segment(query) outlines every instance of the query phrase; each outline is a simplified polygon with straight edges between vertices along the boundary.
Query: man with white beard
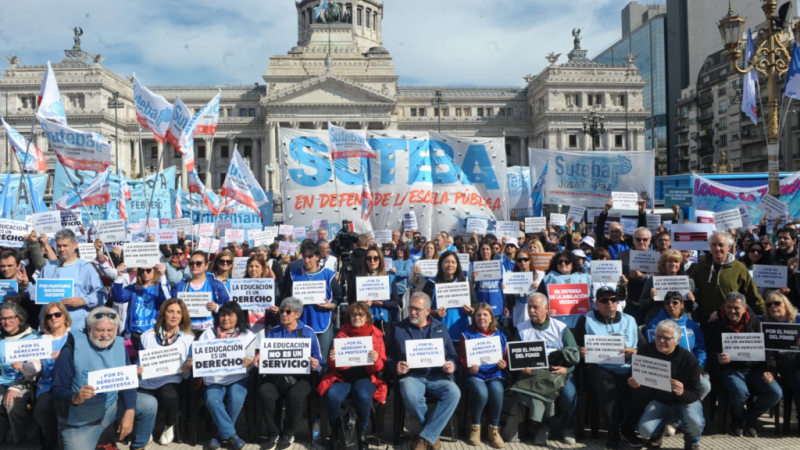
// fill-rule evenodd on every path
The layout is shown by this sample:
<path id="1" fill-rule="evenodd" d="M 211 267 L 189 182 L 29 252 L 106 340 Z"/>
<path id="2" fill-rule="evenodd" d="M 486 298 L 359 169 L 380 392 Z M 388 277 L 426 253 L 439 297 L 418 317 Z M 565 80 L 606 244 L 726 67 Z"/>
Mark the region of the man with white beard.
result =
<path id="1" fill-rule="evenodd" d="M 116 420 L 121 419 L 117 430 L 120 440 L 133 431 L 131 449 L 143 449 L 150 442 L 158 405 L 155 398 L 147 395 L 138 395 L 135 388 L 97 394 L 94 387 L 88 384 L 88 372 L 130 365 L 122 337 L 117 336 L 120 318 L 113 309 L 102 306 L 91 310 L 86 319 L 86 331 L 72 331 L 59 354 L 54 366 L 51 392 L 55 400 L 55 407 L 59 420 L 64 450 L 82 450 L 95 448 L 104 430 Z"/>

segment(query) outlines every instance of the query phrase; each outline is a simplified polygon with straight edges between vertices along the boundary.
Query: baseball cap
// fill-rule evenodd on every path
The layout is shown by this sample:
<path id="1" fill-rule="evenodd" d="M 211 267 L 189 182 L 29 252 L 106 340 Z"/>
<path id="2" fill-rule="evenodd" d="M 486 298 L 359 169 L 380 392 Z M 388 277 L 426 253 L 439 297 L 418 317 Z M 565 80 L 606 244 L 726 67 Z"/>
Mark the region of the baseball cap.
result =
<path id="1" fill-rule="evenodd" d="M 603 286 L 596 291 L 595 296 L 596 299 L 609 294 L 615 297 L 617 296 L 615 289 L 609 286 Z"/>
<path id="2" fill-rule="evenodd" d="M 573 254 L 580 258 L 582 258 L 586 259 L 587 257 L 585 253 L 582 250 L 576 249 L 572 251 Z"/>
<path id="3" fill-rule="evenodd" d="M 595 247 L 595 240 L 594 238 L 590 236 L 585 236 L 581 241 L 582 244 L 586 244 L 593 248 Z"/>

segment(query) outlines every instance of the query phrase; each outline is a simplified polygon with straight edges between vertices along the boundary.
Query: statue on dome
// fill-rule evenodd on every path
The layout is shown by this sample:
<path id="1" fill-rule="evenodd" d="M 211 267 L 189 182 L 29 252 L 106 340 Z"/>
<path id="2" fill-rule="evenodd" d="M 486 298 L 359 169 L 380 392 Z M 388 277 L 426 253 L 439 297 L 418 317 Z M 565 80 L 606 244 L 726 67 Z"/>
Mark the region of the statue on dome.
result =
<path id="1" fill-rule="evenodd" d="M 78 50 L 80 50 L 81 44 L 80 36 L 84 35 L 83 34 L 83 30 L 79 27 L 76 27 L 72 29 L 72 30 L 74 34 L 74 44 L 73 49 Z"/>
<path id="2" fill-rule="evenodd" d="M 580 35 L 581 31 L 579 28 L 575 28 L 574 30 L 573 28 L 572 34 L 574 38 L 574 49 L 580 49 L 581 36 Z"/>

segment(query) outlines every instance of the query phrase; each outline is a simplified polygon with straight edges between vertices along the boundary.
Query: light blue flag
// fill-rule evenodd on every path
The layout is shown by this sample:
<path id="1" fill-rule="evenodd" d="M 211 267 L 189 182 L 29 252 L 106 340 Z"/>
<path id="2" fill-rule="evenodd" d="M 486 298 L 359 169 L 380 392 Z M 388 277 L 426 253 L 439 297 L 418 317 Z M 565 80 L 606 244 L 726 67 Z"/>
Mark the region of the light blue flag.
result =
<path id="1" fill-rule="evenodd" d="M 322 0 L 322 1 L 319 6 L 315 9 L 315 19 L 319 18 L 323 11 L 327 10 L 329 8 L 328 1 L 329 0 Z"/>
<path id="2" fill-rule="evenodd" d="M 743 112 L 752 120 L 753 124 L 758 125 L 757 110 L 758 75 L 754 68 L 745 74 L 743 82 L 743 95 L 741 107 Z M 745 60 L 748 64 L 755 52 L 750 30 L 748 28 L 748 34 L 745 55 Z"/>
<path id="3" fill-rule="evenodd" d="M 534 217 L 542 217 L 543 199 L 543 192 L 548 170 L 549 160 L 548 160 L 543 169 L 535 184 L 531 190 L 531 197 L 533 204 L 533 211 Z"/>
<path id="4" fill-rule="evenodd" d="M 11 175 L 10 170 L 0 191 L 0 217 L 4 218 L 9 217 L 14 208 L 14 199 L 12 198 L 10 185 L 11 183 Z"/>
<path id="5" fill-rule="evenodd" d="M 800 100 L 800 46 L 796 43 L 795 43 L 786 80 L 784 95 L 796 99 Z"/>
<path id="6" fill-rule="evenodd" d="M 30 174 L 26 174 L 27 187 L 29 187 L 30 193 L 31 204 L 35 213 L 40 213 L 44 212 L 49 211 L 49 209 L 37 191 L 30 177 Z"/>

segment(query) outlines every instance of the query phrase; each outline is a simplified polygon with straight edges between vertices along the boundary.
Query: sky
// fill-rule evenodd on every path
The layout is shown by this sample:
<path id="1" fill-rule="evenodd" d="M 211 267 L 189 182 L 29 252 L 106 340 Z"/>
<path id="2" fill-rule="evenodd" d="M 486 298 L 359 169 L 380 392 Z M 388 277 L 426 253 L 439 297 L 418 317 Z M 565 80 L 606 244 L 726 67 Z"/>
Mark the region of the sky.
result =
<path id="1" fill-rule="evenodd" d="M 107 58 L 100 65 L 128 77 L 134 71 L 145 85 L 209 85 L 262 83 L 270 55 L 285 55 L 297 42 L 297 18 L 294 0 L 240 0 L 227 2 L 207 0 L 29 0 L 23 1 L 1 0 L 0 5 L 0 55 L 21 57 L 23 65 L 60 61 L 73 43 L 72 27 L 81 27 L 84 33 L 81 38 L 83 51 Z M 525 74 L 537 74 L 547 66 L 546 55 L 551 52 L 560 53 L 562 63 L 572 47 L 571 29 L 582 28 L 582 46 L 592 57 L 621 36 L 620 11 L 630 0 L 384 0 L 383 44 L 392 55 L 401 86 L 523 86 Z M 666 0 L 639 0 L 639 4 L 662 3 Z M 5 61 L 0 60 L 0 68 L 5 68 Z"/>

